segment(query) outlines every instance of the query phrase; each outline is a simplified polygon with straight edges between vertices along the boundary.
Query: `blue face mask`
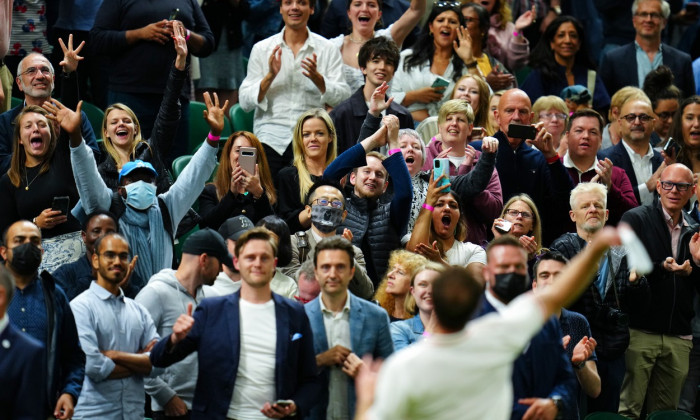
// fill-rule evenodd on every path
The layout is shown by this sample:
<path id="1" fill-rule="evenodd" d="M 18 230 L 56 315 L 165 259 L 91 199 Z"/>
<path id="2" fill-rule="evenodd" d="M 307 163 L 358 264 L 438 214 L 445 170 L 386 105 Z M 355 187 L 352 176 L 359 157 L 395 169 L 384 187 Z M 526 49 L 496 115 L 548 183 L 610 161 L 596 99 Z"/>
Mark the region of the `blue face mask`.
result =
<path id="1" fill-rule="evenodd" d="M 133 183 L 126 185 L 127 196 L 125 201 L 127 205 L 139 210 L 145 210 L 152 206 L 154 203 L 156 195 L 156 186 L 150 183 L 143 181 L 138 181 Z"/>

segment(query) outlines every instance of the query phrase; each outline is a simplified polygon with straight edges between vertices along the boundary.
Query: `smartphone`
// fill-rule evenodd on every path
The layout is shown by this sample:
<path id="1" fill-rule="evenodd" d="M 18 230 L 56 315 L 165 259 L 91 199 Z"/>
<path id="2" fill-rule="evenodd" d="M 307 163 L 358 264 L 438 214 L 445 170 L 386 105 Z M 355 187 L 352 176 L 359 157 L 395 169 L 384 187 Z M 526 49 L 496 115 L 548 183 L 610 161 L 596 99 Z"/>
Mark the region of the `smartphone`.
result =
<path id="1" fill-rule="evenodd" d="M 257 162 L 257 149 L 253 147 L 241 147 L 240 150 L 238 162 L 242 169 L 243 169 L 252 175 L 255 174 L 255 166 Z"/>
<path id="2" fill-rule="evenodd" d="M 483 127 L 474 127 L 471 133 L 470 139 L 473 140 L 483 139 L 485 132 Z"/>
<path id="3" fill-rule="evenodd" d="M 504 234 L 508 234 L 510 231 L 512 227 L 513 223 L 505 220 L 502 220 L 501 222 L 495 225 L 496 230 Z"/>
<path id="4" fill-rule="evenodd" d="M 664 145 L 663 150 L 665 154 L 669 157 L 677 157 L 681 149 L 681 146 L 675 142 L 675 140 L 671 137 L 670 136 L 666 144 Z"/>
<path id="5" fill-rule="evenodd" d="M 433 88 L 447 87 L 450 83 L 450 81 L 442 77 L 438 76 L 437 77 L 431 86 Z"/>
<path id="6" fill-rule="evenodd" d="M 67 215 L 69 206 L 70 200 L 68 196 L 62 196 L 58 197 L 54 197 L 51 208 L 54 211 L 60 211 L 62 215 Z"/>
<path id="7" fill-rule="evenodd" d="M 508 127 L 508 137 L 513 138 L 518 138 L 523 140 L 532 139 L 536 137 L 537 132 L 534 126 L 528 125 L 514 124 L 510 123 Z"/>
<path id="8" fill-rule="evenodd" d="M 289 406 L 289 405 L 293 404 L 293 400 L 276 400 L 273 404 L 273 405 L 277 405 L 283 407 Z"/>
<path id="9" fill-rule="evenodd" d="M 173 8 L 169 16 L 168 20 L 173 21 L 171 20 L 176 20 L 177 17 L 179 13 L 179 8 Z"/>
<path id="10" fill-rule="evenodd" d="M 440 176 L 444 174 L 446 178 L 440 181 L 437 185 L 439 187 L 450 183 L 449 179 L 450 171 L 449 163 L 449 159 L 445 158 L 435 158 L 433 161 L 433 169 L 434 179 L 437 180 Z M 442 192 L 448 193 L 451 191 L 449 186 Z"/>

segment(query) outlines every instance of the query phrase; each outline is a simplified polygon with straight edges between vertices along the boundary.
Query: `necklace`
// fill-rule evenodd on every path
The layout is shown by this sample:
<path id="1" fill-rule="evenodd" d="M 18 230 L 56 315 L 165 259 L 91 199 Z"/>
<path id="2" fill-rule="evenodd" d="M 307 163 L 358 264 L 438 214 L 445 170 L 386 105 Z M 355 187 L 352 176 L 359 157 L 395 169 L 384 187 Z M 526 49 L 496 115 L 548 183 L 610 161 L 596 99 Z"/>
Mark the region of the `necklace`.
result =
<path id="1" fill-rule="evenodd" d="M 352 37 L 352 34 L 348 35 L 348 37 L 352 43 L 361 45 L 365 44 L 368 40 L 357 40 Z M 372 34 L 372 37 L 374 37 L 374 31 Z"/>
<path id="2" fill-rule="evenodd" d="M 26 182 L 25 190 L 28 191 L 31 184 L 32 183 L 42 174 L 40 169 L 39 172 L 33 178 L 31 181 L 28 181 L 28 177 L 26 169 L 25 170 L 25 184 Z"/>

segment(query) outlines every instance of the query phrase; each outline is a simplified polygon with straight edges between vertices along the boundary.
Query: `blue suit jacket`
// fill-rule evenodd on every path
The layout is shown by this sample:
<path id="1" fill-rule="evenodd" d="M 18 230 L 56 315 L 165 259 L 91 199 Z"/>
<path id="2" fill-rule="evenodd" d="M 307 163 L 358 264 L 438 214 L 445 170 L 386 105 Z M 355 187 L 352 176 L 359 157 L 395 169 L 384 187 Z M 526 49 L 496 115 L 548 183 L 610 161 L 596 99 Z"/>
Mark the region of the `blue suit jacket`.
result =
<path id="1" fill-rule="evenodd" d="M 240 292 L 226 296 L 204 299 L 193 314 L 195 323 L 187 337 L 174 346 L 170 346 L 170 336 L 165 337 L 155 345 L 150 356 L 152 364 L 157 367 L 166 367 L 181 360 L 194 351 L 198 351 L 199 371 L 192 408 L 192 419 L 225 419 L 227 414 L 236 380 L 238 369 L 240 346 Z M 277 332 L 275 381 L 276 385 L 276 399 L 293 399 L 302 417 L 309 410 L 320 390 L 313 346 L 313 338 L 308 319 L 301 304 L 272 293 L 275 306 L 276 328 Z"/>
<path id="2" fill-rule="evenodd" d="M 385 310 L 379 306 L 359 298 L 348 292 L 350 300 L 350 327 L 351 351 L 361 358 L 368 353 L 375 358 L 385 359 L 393 353 L 394 348 L 389 327 L 389 317 Z M 329 347 L 319 300 L 320 296 L 305 305 L 305 309 L 314 333 L 314 353 L 318 354 L 327 351 Z M 328 403 L 329 381 L 329 369 L 324 367 L 320 372 L 322 388 L 316 400 L 317 404 L 313 408 L 308 419 L 325 420 Z M 354 418 L 356 396 L 354 382 L 351 378 L 347 376 L 348 384 L 348 406 L 350 410 L 349 418 Z"/>
<path id="3" fill-rule="evenodd" d="M 637 71 L 636 48 L 633 42 L 608 51 L 602 58 L 599 73 L 607 89 L 611 96 L 621 88 L 627 86 L 634 86 L 640 88 Z M 663 65 L 668 66 L 674 75 L 674 85 L 681 89 L 685 97 L 695 94 L 695 84 L 690 55 L 663 43 L 662 47 L 663 53 Z"/>
<path id="4" fill-rule="evenodd" d="M 552 316 L 544 325 L 541 331 L 534 336 L 524 351 L 515 361 L 513 367 L 513 389 L 514 399 L 511 420 L 521 419 L 523 415 L 529 407 L 518 403 L 518 399 L 531 397 L 546 398 L 556 395 L 561 396 L 564 407 L 563 419 L 578 419 L 577 406 L 577 380 L 573 372 L 570 361 L 562 345 L 562 337 L 560 325 L 556 317 Z M 484 296 L 481 307 L 478 312 L 479 317 L 489 313 L 497 311 Z"/>
<path id="5" fill-rule="evenodd" d="M 45 351 L 42 343 L 29 336 L 18 331 L 9 323 L 0 336 L 0 391 L 0 420 L 28 420 L 45 418 L 45 395 L 41 390 L 46 386 L 46 370 L 44 366 Z"/>
<path id="6" fill-rule="evenodd" d="M 621 139 L 618 144 L 601 151 L 599 154 L 603 158 L 609 158 L 612 162 L 614 166 L 622 168 L 626 172 L 634 191 L 634 193 L 638 203 L 641 203 L 638 185 L 641 183 L 636 177 L 632 163 Z M 656 171 L 663 161 L 662 157 L 658 151 L 654 150 L 654 155 L 651 160 L 652 166 L 652 173 Z"/>

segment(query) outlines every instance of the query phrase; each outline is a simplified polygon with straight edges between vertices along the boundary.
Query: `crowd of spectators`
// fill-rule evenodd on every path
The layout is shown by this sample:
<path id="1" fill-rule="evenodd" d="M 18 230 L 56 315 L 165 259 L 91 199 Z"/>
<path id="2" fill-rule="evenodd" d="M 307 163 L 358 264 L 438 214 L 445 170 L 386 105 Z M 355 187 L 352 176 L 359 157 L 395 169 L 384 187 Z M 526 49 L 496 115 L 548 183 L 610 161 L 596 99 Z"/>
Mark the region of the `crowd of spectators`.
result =
<path id="1" fill-rule="evenodd" d="M 174 0 L 169 2 L 0 0 L 0 226 L 0 419 L 256 419 L 293 417 L 315 419 L 579 419 L 598 411 L 639 419 L 658 411 L 682 411 L 695 416 L 700 373 L 700 215 L 697 187 L 700 163 L 700 12 L 696 3 L 678 0 L 485 0 L 481 1 L 391 0 Z M 210 133 L 192 139 L 190 127 L 207 127 Z M 103 111 L 97 128 L 92 108 Z"/>

